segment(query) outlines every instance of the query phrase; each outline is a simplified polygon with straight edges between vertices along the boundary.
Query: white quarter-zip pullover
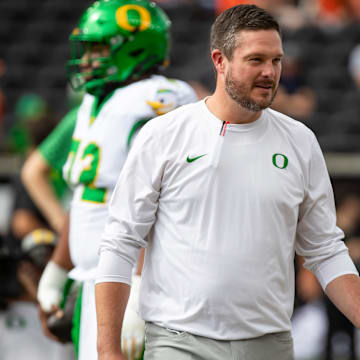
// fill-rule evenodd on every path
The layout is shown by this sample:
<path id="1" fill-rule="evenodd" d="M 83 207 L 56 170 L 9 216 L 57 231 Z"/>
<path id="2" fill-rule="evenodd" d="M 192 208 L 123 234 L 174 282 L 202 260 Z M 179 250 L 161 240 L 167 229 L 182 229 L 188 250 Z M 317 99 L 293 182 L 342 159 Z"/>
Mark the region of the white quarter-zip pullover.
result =
<path id="1" fill-rule="evenodd" d="M 259 119 L 249 124 L 226 124 L 215 117 L 202 101 L 195 104 L 187 105 L 149 122 L 141 131 L 123 168 L 109 206 L 109 216 L 100 247 L 100 259 L 97 282 L 113 281 L 130 283 L 132 264 L 136 261 L 139 247 L 147 247 L 140 299 L 140 314 L 143 319 L 165 327 L 215 339 L 232 340 L 256 337 L 268 333 L 290 330 L 294 296 L 294 251 L 305 257 L 305 266 L 313 271 L 324 287 L 333 279 L 343 274 L 358 274 L 343 242 L 343 232 L 337 227 L 332 189 L 323 156 L 313 133 L 302 124 L 288 117 L 269 109 L 263 111 Z"/>

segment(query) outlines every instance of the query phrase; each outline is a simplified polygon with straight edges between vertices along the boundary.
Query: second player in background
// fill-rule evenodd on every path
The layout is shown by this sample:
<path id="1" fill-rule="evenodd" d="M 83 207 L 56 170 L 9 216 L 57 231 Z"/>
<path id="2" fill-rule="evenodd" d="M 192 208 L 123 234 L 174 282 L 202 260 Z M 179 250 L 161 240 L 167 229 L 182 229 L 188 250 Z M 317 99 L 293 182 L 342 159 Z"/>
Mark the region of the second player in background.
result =
<path id="1" fill-rule="evenodd" d="M 71 116 L 76 123 L 67 159 L 63 169 L 63 176 L 73 190 L 73 196 L 69 218 L 65 220 L 61 240 L 41 280 L 38 296 L 41 307 L 48 313 L 60 305 L 63 288 L 70 270 L 70 277 L 82 283 L 75 312 L 75 325 L 72 332 L 74 345 L 79 359 L 97 359 L 96 342 L 96 319 L 94 297 L 94 274 L 98 260 L 97 250 L 107 215 L 108 203 L 134 137 L 142 126 L 153 117 L 167 112 L 181 105 L 198 100 L 196 94 L 188 84 L 179 80 L 171 80 L 159 75 L 161 68 L 167 63 L 170 37 L 170 20 L 160 8 L 145 0 L 110 0 L 96 2 L 85 11 L 70 37 L 73 58 L 67 63 L 70 82 L 75 90 L 86 90 L 80 108 L 72 111 Z M 122 346 L 129 359 L 140 358 L 143 347 L 143 337 L 142 320 L 138 318 L 135 309 L 137 301 L 136 286 L 140 280 L 135 274 L 133 280 L 134 285 L 123 329 Z M 62 140 L 57 140 L 57 150 L 52 146 L 52 151 L 62 151 Z M 38 152 L 36 156 L 47 166 L 51 165 Z M 38 186 L 28 178 L 27 184 L 29 188 Z M 25 167 L 31 168 L 29 162 Z"/>

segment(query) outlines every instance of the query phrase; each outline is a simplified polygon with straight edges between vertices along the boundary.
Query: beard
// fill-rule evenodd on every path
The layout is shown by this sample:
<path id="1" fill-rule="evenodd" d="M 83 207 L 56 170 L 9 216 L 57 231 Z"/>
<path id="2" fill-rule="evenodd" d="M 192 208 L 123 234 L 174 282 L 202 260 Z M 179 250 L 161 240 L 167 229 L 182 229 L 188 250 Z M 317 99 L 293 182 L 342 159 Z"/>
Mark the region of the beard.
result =
<path id="1" fill-rule="evenodd" d="M 248 95 L 251 89 L 243 83 L 233 79 L 231 72 L 227 72 L 225 80 L 225 87 L 226 91 L 231 98 L 233 100 L 239 105 L 244 108 L 250 111 L 254 112 L 258 112 L 265 109 L 271 105 L 276 95 L 277 91 L 277 87 L 275 88 L 274 82 L 269 80 L 261 82 L 261 85 L 271 85 L 273 88 L 273 92 L 271 97 L 269 100 L 265 98 L 263 100 L 257 101 L 253 99 Z"/>

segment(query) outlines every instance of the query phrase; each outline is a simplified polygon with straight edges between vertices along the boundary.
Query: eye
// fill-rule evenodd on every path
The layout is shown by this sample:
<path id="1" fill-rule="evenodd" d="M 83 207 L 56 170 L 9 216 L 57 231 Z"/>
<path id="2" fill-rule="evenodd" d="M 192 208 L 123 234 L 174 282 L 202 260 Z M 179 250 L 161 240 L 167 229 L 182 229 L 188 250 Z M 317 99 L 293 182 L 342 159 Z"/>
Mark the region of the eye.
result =
<path id="1" fill-rule="evenodd" d="M 261 59 L 257 57 L 253 58 L 250 58 L 250 61 L 253 62 L 261 62 Z"/>
<path id="2" fill-rule="evenodd" d="M 273 63 L 277 64 L 282 62 L 280 61 L 283 59 L 279 58 L 275 58 L 273 61 Z"/>

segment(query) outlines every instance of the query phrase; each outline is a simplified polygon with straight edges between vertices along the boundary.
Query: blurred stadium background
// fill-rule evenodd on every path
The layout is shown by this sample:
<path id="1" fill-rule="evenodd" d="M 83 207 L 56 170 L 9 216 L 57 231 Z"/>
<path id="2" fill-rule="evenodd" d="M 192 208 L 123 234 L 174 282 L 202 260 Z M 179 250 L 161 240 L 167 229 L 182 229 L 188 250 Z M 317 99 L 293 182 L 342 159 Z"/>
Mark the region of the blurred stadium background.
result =
<path id="1" fill-rule="evenodd" d="M 255 1 L 227 0 L 158 0 L 158 4 L 165 9 L 172 21 L 172 42 L 171 65 L 164 73 L 190 82 L 205 94 L 214 90 L 214 75 L 208 54 L 209 29 L 217 13 L 229 6 L 239 3 L 255 3 L 266 8 L 274 14 L 282 25 L 285 55 L 284 68 L 279 94 L 274 104 L 274 108 L 302 121 L 314 131 L 324 152 L 334 187 L 340 218 L 343 222 L 347 238 L 355 244 L 360 243 L 360 81 L 360 0 L 261 0 Z M 10 226 L 13 197 L 12 178 L 19 173 L 26 154 L 32 144 L 30 128 L 47 113 L 50 124 L 42 130 L 47 133 L 79 99 L 71 90 L 67 84 L 65 64 L 70 52 L 68 38 L 82 12 L 93 1 L 85 0 L 0 0 L 0 236 L 6 236 Z M 319 301 L 319 295 L 308 298 L 299 296 L 296 303 L 300 307 L 309 302 Z M 326 340 L 324 346 L 318 346 L 317 355 L 325 359 Z M 315 314 L 310 320 L 309 328 L 317 329 L 315 322 Z M 354 260 L 358 261 L 355 250 Z"/>

